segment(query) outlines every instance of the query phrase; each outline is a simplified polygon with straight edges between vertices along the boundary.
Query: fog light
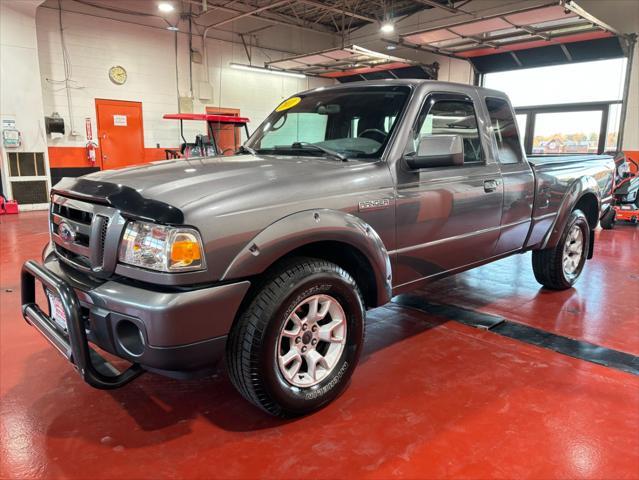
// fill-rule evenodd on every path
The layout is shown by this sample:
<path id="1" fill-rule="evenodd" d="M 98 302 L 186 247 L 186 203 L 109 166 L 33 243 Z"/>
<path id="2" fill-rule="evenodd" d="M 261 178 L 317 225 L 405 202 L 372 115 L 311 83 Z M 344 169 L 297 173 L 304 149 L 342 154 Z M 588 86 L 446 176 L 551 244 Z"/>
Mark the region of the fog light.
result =
<path id="1" fill-rule="evenodd" d="M 126 352 L 133 356 L 140 356 L 144 351 L 144 339 L 141 331 L 136 324 L 128 320 L 121 320 L 116 326 L 116 333 L 119 344 Z"/>

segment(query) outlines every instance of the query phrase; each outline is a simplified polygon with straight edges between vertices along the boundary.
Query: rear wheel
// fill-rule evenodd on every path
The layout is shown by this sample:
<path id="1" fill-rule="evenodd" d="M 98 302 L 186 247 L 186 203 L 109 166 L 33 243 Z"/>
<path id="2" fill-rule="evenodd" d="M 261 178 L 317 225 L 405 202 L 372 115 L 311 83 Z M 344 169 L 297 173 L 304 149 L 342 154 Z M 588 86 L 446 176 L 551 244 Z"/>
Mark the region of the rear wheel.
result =
<path id="1" fill-rule="evenodd" d="M 232 383 L 247 400 L 271 414 L 284 417 L 303 415 L 318 409 L 334 399 L 343 391 L 358 361 L 363 343 L 364 323 L 364 307 L 360 292 L 353 278 L 344 270 L 335 264 L 322 260 L 306 258 L 297 258 L 275 270 L 264 281 L 251 302 L 241 314 L 231 331 L 227 346 L 227 363 Z"/>
<path id="2" fill-rule="evenodd" d="M 577 281 L 584 267 L 589 250 L 590 236 L 589 224 L 583 212 L 575 209 L 571 214 L 560 240 L 556 246 L 542 250 L 533 251 L 532 261 L 534 274 L 537 281 L 548 288 L 559 290 L 568 289 Z"/>

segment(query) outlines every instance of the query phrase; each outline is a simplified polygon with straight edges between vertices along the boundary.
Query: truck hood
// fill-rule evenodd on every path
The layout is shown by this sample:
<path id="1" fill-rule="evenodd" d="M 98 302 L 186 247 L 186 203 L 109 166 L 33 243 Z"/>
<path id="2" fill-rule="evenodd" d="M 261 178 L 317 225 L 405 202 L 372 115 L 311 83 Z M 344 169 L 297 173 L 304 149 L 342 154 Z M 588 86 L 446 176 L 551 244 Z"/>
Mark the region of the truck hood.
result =
<path id="1" fill-rule="evenodd" d="M 264 156 L 248 155 L 161 161 L 120 169 L 97 172 L 83 177 L 87 180 L 107 182 L 132 188 L 145 198 L 164 202 L 181 209 L 209 198 L 213 200 L 272 188 L 293 180 L 298 183 L 311 180 L 316 183 L 326 176 L 332 176 L 348 167 L 353 163 L 318 157 Z"/>

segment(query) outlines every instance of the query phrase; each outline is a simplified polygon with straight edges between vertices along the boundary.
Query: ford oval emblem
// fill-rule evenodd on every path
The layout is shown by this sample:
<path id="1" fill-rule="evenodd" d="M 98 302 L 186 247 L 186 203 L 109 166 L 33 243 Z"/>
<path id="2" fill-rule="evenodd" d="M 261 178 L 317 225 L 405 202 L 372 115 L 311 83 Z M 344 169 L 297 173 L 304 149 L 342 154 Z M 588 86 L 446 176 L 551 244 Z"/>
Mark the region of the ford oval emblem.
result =
<path id="1" fill-rule="evenodd" d="M 66 243 L 74 243 L 76 236 L 76 234 L 72 227 L 65 222 L 61 222 L 58 227 L 58 234 L 62 240 Z"/>

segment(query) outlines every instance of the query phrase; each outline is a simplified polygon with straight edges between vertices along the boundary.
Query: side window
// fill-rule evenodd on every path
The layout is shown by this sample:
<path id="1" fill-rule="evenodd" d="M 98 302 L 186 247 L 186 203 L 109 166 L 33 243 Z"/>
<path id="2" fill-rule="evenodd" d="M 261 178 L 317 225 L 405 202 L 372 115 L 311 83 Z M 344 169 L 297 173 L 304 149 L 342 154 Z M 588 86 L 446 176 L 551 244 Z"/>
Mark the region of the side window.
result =
<path id="1" fill-rule="evenodd" d="M 459 135 L 463 138 L 464 150 L 464 164 L 474 164 L 483 162 L 483 154 L 474 105 L 470 100 L 438 100 L 429 109 L 430 103 L 426 104 L 424 108 L 429 110 L 419 116 L 417 134 L 414 139 L 415 152 L 421 138 L 427 135 Z"/>
<path id="2" fill-rule="evenodd" d="M 521 142 L 517 130 L 517 125 L 509 104 L 505 100 L 496 98 L 486 98 L 486 105 L 492 125 L 492 130 L 497 146 L 497 153 L 498 161 L 503 164 L 514 164 L 523 161 L 523 156 Z"/>

